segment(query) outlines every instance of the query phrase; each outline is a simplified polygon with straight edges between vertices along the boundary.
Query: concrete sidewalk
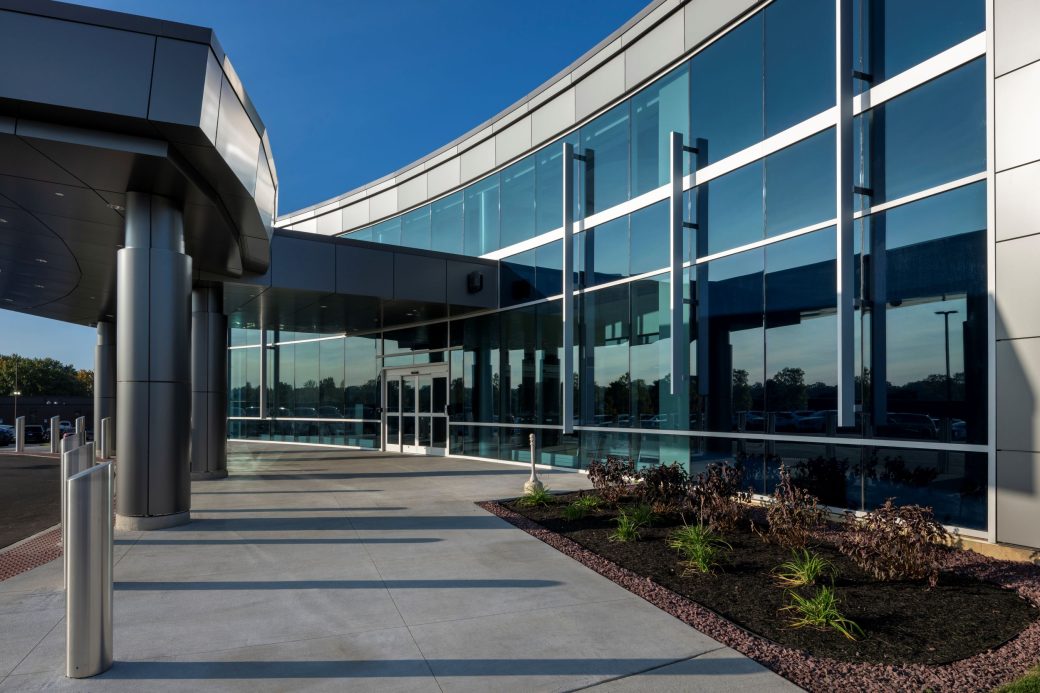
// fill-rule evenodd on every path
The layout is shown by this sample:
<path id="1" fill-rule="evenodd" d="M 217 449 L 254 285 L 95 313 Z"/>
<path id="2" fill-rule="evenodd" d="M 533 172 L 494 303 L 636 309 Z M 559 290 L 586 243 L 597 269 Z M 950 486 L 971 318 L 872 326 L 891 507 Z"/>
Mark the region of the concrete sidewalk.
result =
<path id="1" fill-rule="evenodd" d="M 114 667 L 99 678 L 75 681 L 64 678 L 64 629 L 60 560 L 0 582 L 0 690 L 157 691 L 207 690 L 264 691 L 308 690 L 495 691 L 569 690 L 654 691 L 797 690 L 792 684 L 664 613 L 583 566 L 473 505 L 475 500 L 518 495 L 527 474 L 524 468 L 463 460 L 258 444 L 233 444 L 229 479 L 193 483 L 193 523 L 167 531 L 116 534 Z M 550 471 L 543 479 L 553 490 L 587 487 L 584 475 Z"/>

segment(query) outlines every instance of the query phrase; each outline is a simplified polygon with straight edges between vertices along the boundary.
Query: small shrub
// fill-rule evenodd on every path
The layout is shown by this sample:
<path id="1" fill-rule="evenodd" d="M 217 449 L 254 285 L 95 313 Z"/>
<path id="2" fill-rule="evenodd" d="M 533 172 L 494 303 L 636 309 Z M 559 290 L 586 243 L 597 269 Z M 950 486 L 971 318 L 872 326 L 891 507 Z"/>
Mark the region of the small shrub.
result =
<path id="1" fill-rule="evenodd" d="M 805 548 L 794 551 L 792 560 L 782 564 L 773 571 L 779 582 L 786 587 L 802 587 L 814 585 L 821 578 L 827 575 L 833 579 L 836 573 L 835 566 L 818 554 L 810 552 Z"/>
<path id="2" fill-rule="evenodd" d="M 813 597 L 806 597 L 793 590 L 788 592 L 789 603 L 780 610 L 794 613 L 789 623 L 792 628 L 810 627 L 818 630 L 834 630 L 854 641 L 857 635 L 864 635 L 862 628 L 857 624 L 840 613 L 837 595 L 832 587 L 824 586 L 817 589 Z"/>
<path id="3" fill-rule="evenodd" d="M 668 546 L 679 552 L 683 559 L 682 564 L 686 569 L 686 573 L 694 571 L 710 575 L 723 560 L 732 547 L 704 525 L 686 525 L 673 532 L 668 541 Z"/>
<path id="4" fill-rule="evenodd" d="M 646 468 L 640 471 L 639 476 L 642 483 L 637 487 L 641 502 L 652 505 L 659 513 L 675 512 L 681 510 L 687 499 L 690 485 L 690 479 L 684 467 L 677 463 L 669 465 L 657 465 Z"/>
<path id="5" fill-rule="evenodd" d="M 811 538 L 812 532 L 823 524 L 825 517 L 824 511 L 818 507 L 818 501 L 816 497 L 793 483 L 790 474 L 782 463 L 779 469 L 780 479 L 774 491 L 773 498 L 767 509 L 766 515 L 768 523 L 767 540 L 778 545 L 793 549 L 805 547 Z"/>
<path id="6" fill-rule="evenodd" d="M 605 463 L 594 459 L 589 462 L 587 470 L 590 481 L 599 496 L 608 503 L 615 503 L 628 493 L 630 481 L 636 476 L 636 470 L 633 462 L 630 458 L 610 456 Z"/>
<path id="7" fill-rule="evenodd" d="M 526 507 L 547 506 L 552 504 L 556 501 L 547 487 L 539 489 L 536 489 L 520 497 L 517 502 L 521 507 Z"/>
<path id="8" fill-rule="evenodd" d="M 618 527 L 608 536 L 609 541 L 616 542 L 629 542 L 638 540 L 640 536 L 639 530 L 642 526 L 635 518 L 624 510 L 620 510 L 618 517 L 614 519 Z"/>
<path id="9" fill-rule="evenodd" d="M 695 483 L 689 488 L 688 496 L 689 502 L 697 516 L 700 524 L 705 524 L 716 531 L 723 532 L 733 531 L 746 517 L 751 495 L 747 490 L 741 490 L 740 485 L 744 474 L 739 468 L 727 465 L 710 464 L 703 473 L 697 475 Z"/>
<path id="10" fill-rule="evenodd" d="M 599 507 L 600 503 L 599 499 L 595 496 L 589 495 L 583 495 L 573 501 L 565 507 L 563 513 L 566 520 L 573 521 L 578 520 L 583 518 Z"/>
<path id="11" fill-rule="evenodd" d="M 895 506 L 891 498 L 880 507 L 870 512 L 860 520 L 851 512 L 846 514 L 845 530 L 837 541 L 839 550 L 876 579 L 884 581 L 926 578 L 933 588 L 937 583 L 941 565 L 940 561 L 944 543 L 949 539 L 949 532 L 934 518 L 932 509 L 915 505 Z"/>
<path id="12" fill-rule="evenodd" d="M 651 506 L 646 504 L 640 504 L 629 509 L 628 514 L 637 522 L 639 526 L 649 526 L 654 524 L 658 517 Z"/>

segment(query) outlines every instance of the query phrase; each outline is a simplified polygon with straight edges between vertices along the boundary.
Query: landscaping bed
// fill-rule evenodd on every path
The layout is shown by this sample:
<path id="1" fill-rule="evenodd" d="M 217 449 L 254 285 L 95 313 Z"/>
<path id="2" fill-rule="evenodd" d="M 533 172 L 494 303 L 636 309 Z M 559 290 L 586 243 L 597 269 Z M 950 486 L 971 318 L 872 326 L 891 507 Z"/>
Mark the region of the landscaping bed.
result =
<path id="1" fill-rule="evenodd" d="M 582 517 L 565 516 L 566 508 L 588 492 L 558 495 L 541 504 L 518 499 L 479 504 L 576 559 L 680 619 L 763 664 L 808 690 L 924 690 L 988 691 L 1023 674 L 1040 659 L 1040 569 L 1030 565 L 1000 561 L 969 552 L 937 547 L 932 557 L 937 577 L 932 587 L 928 578 L 879 580 L 849 555 L 838 550 L 844 527 L 829 522 L 812 530 L 805 551 L 828 565 L 827 587 L 836 595 L 840 615 L 853 623 L 848 637 L 833 628 L 792 627 L 792 592 L 811 597 L 820 587 L 793 588 L 779 584 L 778 567 L 795 556 L 791 548 L 766 539 L 768 522 L 763 509 L 748 509 L 743 518 L 715 535 L 722 541 L 719 562 L 705 573 L 691 568 L 669 544 L 680 528 L 697 523 L 688 507 L 682 513 L 663 511 L 638 528 L 638 539 L 623 541 L 616 537 L 619 513 L 630 514 L 640 501 L 638 494 L 588 508 Z"/>

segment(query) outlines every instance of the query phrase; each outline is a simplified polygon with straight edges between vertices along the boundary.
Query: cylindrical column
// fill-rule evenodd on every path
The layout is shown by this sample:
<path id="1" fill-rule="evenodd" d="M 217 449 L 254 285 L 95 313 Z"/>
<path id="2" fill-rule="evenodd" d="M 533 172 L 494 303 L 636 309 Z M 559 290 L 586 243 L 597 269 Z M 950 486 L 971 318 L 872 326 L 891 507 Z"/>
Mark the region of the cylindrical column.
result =
<path id="1" fill-rule="evenodd" d="M 112 633 L 113 533 L 110 513 L 113 495 L 111 463 L 103 463 L 70 477 L 66 483 L 69 527 L 65 549 L 69 577 L 66 596 L 66 677 L 85 678 L 102 673 L 111 667 L 113 660 Z"/>
<path id="2" fill-rule="evenodd" d="M 98 322 L 96 329 L 97 339 L 95 350 L 93 429 L 96 437 L 100 435 L 102 420 L 115 416 L 116 388 L 116 334 L 114 322 Z M 109 453 L 113 450 L 115 441 L 111 436 L 108 440 Z M 98 450 L 103 454 L 104 450 Z"/>
<path id="3" fill-rule="evenodd" d="M 60 416 L 55 416 L 50 418 L 50 453 L 58 453 L 60 449 L 61 434 L 60 429 Z"/>
<path id="4" fill-rule="evenodd" d="M 25 448 L 25 416 L 15 418 L 15 452 L 24 452 Z"/>
<path id="5" fill-rule="evenodd" d="M 192 408 L 191 413 L 191 479 L 214 479 L 227 477 L 226 452 L 227 427 L 227 321 L 222 309 L 221 288 L 195 288 L 192 294 L 191 365 Z"/>
<path id="6" fill-rule="evenodd" d="M 125 247 L 117 253 L 116 402 L 116 446 L 119 456 L 116 529 L 150 530 L 188 523 L 190 503 L 189 448 L 190 426 L 190 370 L 189 307 L 192 261 L 185 251 L 182 213 L 173 200 L 153 195 L 129 192 L 126 199 Z"/>

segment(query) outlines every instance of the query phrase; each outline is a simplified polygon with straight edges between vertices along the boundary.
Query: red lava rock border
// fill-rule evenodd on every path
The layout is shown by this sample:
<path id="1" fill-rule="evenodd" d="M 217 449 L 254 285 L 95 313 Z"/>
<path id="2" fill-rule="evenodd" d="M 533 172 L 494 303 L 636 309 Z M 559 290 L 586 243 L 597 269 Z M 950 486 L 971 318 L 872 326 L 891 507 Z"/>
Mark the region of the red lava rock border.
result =
<path id="1" fill-rule="evenodd" d="M 1019 677 L 1040 660 L 1040 621 L 1034 622 L 1013 639 L 995 649 L 946 665 L 853 663 L 812 656 L 806 652 L 783 646 L 745 630 L 710 610 L 585 548 L 573 541 L 493 501 L 484 501 L 477 505 L 574 559 L 687 624 L 756 661 L 809 691 L 889 692 L 894 690 L 969 691 L 989 691 Z M 968 551 L 951 551 L 944 567 L 949 570 L 979 578 L 1013 590 L 1029 602 L 1040 607 L 1040 569 L 1029 564 L 998 560 Z"/>

